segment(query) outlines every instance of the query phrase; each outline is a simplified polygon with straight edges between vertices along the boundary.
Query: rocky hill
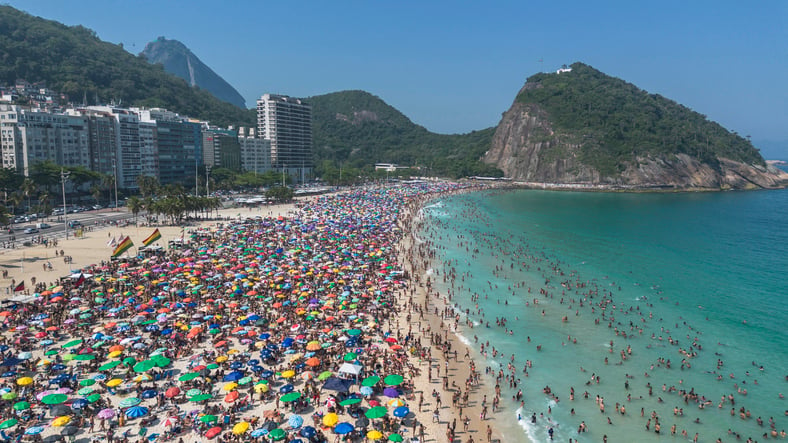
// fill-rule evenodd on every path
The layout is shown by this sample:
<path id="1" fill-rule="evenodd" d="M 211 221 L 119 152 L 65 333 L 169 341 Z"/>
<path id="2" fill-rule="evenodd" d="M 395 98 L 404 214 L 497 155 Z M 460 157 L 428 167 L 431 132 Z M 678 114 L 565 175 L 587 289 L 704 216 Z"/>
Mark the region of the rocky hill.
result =
<path id="1" fill-rule="evenodd" d="M 152 64 L 162 64 L 166 72 L 176 75 L 187 81 L 191 86 L 195 86 L 207 91 L 222 100 L 241 108 L 246 108 L 245 100 L 232 86 L 205 64 L 182 43 L 176 40 L 169 40 L 164 37 L 158 37 L 155 41 L 148 43 L 140 55 L 144 57 Z"/>
<path id="2" fill-rule="evenodd" d="M 788 182 L 788 175 L 766 163 L 750 142 L 698 113 L 659 95 L 651 94 L 619 79 L 608 76 L 587 65 L 575 62 L 569 71 L 551 74 L 538 74 L 529 78 L 496 129 L 490 150 L 484 155 L 484 161 L 501 169 L 505 175 L 519 181 L 561 184 L 578 184 L 647 189 L 740 189 L 785 187 Z"/>

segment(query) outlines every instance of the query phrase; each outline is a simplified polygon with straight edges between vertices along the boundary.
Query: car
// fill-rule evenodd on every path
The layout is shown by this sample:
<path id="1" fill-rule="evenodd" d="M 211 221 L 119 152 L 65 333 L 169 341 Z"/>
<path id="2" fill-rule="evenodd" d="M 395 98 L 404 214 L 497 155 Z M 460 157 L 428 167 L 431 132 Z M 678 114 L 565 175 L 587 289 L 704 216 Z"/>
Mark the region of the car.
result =
<path id="1" fill-rule="evenodd" d="M 41 229 L 48 229 L 52 226 L 46 223 L 37 223 L 36 226 L 36 228 Z"/>
<path id="2" fill-rule="evenodd" d="M 93 210 L 98 210 L 103 209 L 103 206 L 98 204 L 94 205 L 92 207 Z"/>
<path id="3" fill-rule="evenodd" d="M 69 227 L 73 228 L 77 227 L 82 226 L 82 223 L 78 220 L 73 220 L 75 221 L 71 221 L 67 224 L 69 224 Z"/>
<path id="4" fill-rule="evenodd" d="M 28 234 L 38 233 L 39 231 L 37 228 L 33 227 L 29 227 L 25 229 L 24 229 L 23 233 Z"/>
<path id="5" fill-rule="evenodd" d="M 52 214 L 57 216 L 59 215 L 63 215 L 64 211 L 62 208 L 56 208 L 58 209 L 54 209 Z"/>

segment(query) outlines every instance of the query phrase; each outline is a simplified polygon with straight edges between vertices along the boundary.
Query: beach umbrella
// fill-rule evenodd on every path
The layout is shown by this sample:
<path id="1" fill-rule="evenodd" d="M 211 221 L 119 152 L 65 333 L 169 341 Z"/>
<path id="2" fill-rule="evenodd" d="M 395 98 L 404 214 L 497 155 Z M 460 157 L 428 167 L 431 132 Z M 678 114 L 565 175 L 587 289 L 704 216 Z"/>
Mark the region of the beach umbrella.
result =
<path id="1" fill-rule="evenodd" d="M 21 360 L 28 360 L 32 358 L 33 356 L 31 352 L 27 351 L 23 352 L 22 352 L 16 357 L 19 358 Z"/>
<path id="2" fill-rule="evenodd" d="M 355 397 L 350 397 L 340 402 L 339 404 L 343 406 L 349 406 L 351 405 L 360 403 L 363 399 Z"/>
<path id="3" fill-rule="evenodd" d="M 310 438 L 316 435 L 316 430 L 314 427 L 310 426 L 305 426 L 299 431 L 299 435 L 306 438 Z"/>
<path id="4" fill-rule="evenodd" d="M 30 377 L 21 377 L 16 381 L 17 385 L 21 386 L 25 386 L 29 385 L 33 383 L 33 379 Z"/>
<path id="5" fill-rule="evenodd" d="M 9 392 L 7 392 L 2 394 L 2 396 L 0 396 L 3 400 L 12 400 L 17 398 L 18 396 L 17 392 L 13 391 Z"/>
<path id="6" fill-rule="evenodd" d="M 118 404 L 121 408 L 123 408 L 135 406 L 141 403 L 141 399 L 134 397 L 129 397 L 121 400 Z"/>
<path id="7" fill-rule="evenodd" d="M 81 389 L 76 392 L 80 395 L 89 395 L 93 392 L 93 388 L 91 387 L 85 387 Z"/>
<path id="8" fill-rule="evenodd" d="M 341 422 L 336 425 L 334 429 L 334 433 L 341 435 L 347 434 L 353 431 L 355 428 L 353 425 L 347 422 Z"/>
<path id="9" fill-rule="evenodd" d="M 322 381 L 324 381 L 334 375 L 333 374 L 331 371 L 324 371 L 317 376 L 317 380 Z"/>
<path id="10" fill-rule="evenodd" d="M 393 412 L 394 417 L 402 418 L 406 417 L 409 413 L 410 411 L 408 407 L 403 405 L 396 408 Z"/>
<path id="11" fill-rule="evenodd" d="M 380 381 L 380 377 L 378 376 L 371 376 L 364 379 L 361 384 L 364 386 L 372 387 Z"/>
<path id="12" fill-rule="evenodd" d="M 359 390 L 359 392 L 363 395 L 368 396 L 372 395 L 373 391 L 373 388 L 368 386 L 362 386 Z"/>
<path id="13" fill-rule="evenodd" d="M 280 400 L 285 403 L 295 401 L 301 398 L 302 394 L 299 392 L 290 392 L 280 397 Z"/>
<path id="14" fill-rule="evenodd" d="M 138 373 L 149 371 L 151 369 L 156 366 L 155 362 L 151 360 L 146 360 L 139 362 L 134 365 L 133 370 Z"/>
<path id="15" fill-rule="evenodd" d="M 295 415 L 291 415 L 288 419 L 288 425 L 292 428 L 298 428 L 302 426 L 304 421 L 303 417 L 302 416 L 293 414 Z"/>
<path id="16" fill-rule="evenodd" d="M 294 386 L 291 384 L 287 384 L 280 387 L 279 390 L 280 393 L 285 394 L 293 391 L 294 390 Z"/>
<path id="17" fill-rule="evenodd" d="M 365 416 L 368 418 L 373 419 L 380 418 L 386 415 L 387 411 L 386 407 L 382 406 L 376 406 L 369 409 L 365 412 Z"/>
<path id="18" fill-rule="evenodd" d="M 19 411 L 30 409 L 30 403 L 26 401 L 22 401 L 15 403 L 12 407 L 14 410 Z"/>
<path id="19" fill-rule="evenodd" d="M 67 348 L 77 346 L 83 343 L 83 340 L 81 339 L 77 339 L 68 342 L 62 345 L 63 348 Z"/>
<path id="20" fill-rule="evenodd" d="M 245 433 L 248 429 L 250 425 L 247 421 L 242 421 L 234 425 L 232 430 L 233 434 L 238 435 Z"/>
<path id="21" fill-rule="evenodd" d="M 159 393 L 154 389 L 150 389 L 142 392 L 141 397 L 144 399 L 148 399 L 156 397 Z"/>
<path id="22" fill-rule="evenodd" d="M 231 403 L 235 401 L 239 398 L 239 394 L 238 391 L 232 391 L 225 396 L 224 401 L 228 403 Z"/>
<path id="23" fill-rule="evenodd" d="M 79 428 L 75 426 L 65 426 L 61 431 L 61 435 L 68 436 L 74 435 L 79 432 Z"/>
<path id="24" fill-rule="evenodd" d="M 169 387 L 165 392 L 165 397 L 168 398 L 172 398 L 176 396 L 181 392 L 179 388 L 177 387 Z"/>
<path id="25" fill-rule="evenodd" d="M 116 367 L 121 364 L 121 361 L 117 360 L 110 362 L 103 365 L 98 368 L 99 371 L 105 371 L 110 370 Z"/>
<path id="26" fill-rule="evenodd" d="M 206 431 L 205 436 L 206 438 L 211 439 L 215 437 L 221 433 L 222 429 L 221 427 L 215 426 Z"/>
<path id="27" fill-rule="evenodd" d="M 36 427 L 31 427 L 26 430 L 25 433 L 27 435 L 35 435 L 39 434 L 44 431 L 45 427 L 43 426 L 34 426 Z"/>
<path id="28" fill-rule="evenodd" d="M 240 371 L 233 371 L 229 373 L 223 378 L 223 381 L 231 382 L 232 381 L 237 381 L 244 377 L 244 373 Z"/>
<path id="29" fill-rule="evenodd" d="M 78 354 L 72 359 L 74 360 L 81 361 L 85 361 L 94 360 L 97 356 L 93 354 Z"/>
<path id="30" fill-rule="evenodd" d="M 269 391 L 270 388 L 269 388 L 268 384 L 260 383 L 259 383 L 254 386 L 254 390 L 257 392 L 261 392 L 265 393 Z"/>
<path id="31" fill-rule="evenodd" d="M 148 408 L 140 406 L 134 406 L 132 407 L 131 407 L 125 411 L 125 415 L 130 418 L 136 418 L 141 417 L 148 414 L 149 410 Z"/>
<path id="32" fill-rule="evenodd" d="M 288 370 L 281 372 L 280 377 L 286 379 L 292 378 L 295 374 L 295 371 L 291 370 Z"/>
<path id="33" fill-rule="evenodd" d="M 231 391 L 237 388 L 238 387 L 238 383 L 232 382 L 228 382 L 230 383 L 227 383 L 221 388 L 226 391 Z"/>
<path id="34" fill-rule="evenodd" d="M 395 398 L 399 396 L 400 395 L 399 391 L 396 388 L 388 387 L 384 389 L 383 395 L 390 398 Z"/>
<path id="35" fill-rule="evenodd" d="M 399 443 L 404 441 L 402 440 L 404 440 L 402 435 L 397 433 L 393 433 L 388 436 L 388 440 L 392 442 Z"/>
<path id="36" fill-rule="evenodd" d="M 367 433 L 366 437 L 370 440 L 377 440 L 382 438 L 383 436 L 381 432 L 377 430 L 372 430 Z"/>
<path id="37" fill-rule="evenodd" d="M 44 404 L 51 405 L 64 403 L 68 398 L 68 396 L 64 394 L 49 394 L 42 398 L 41 401 Z"/>
<path id="38" fill-rule="evenodd" d="M 199 417 L 199 421 L 203 423 L 209 423 L 216 422 L 219 418 L 215 415 L 206 414 Z"/>
<path id="39" fill-rule="evenodd" d="M 121 379 L 116 378 L 108 381 L 107 380 L 106 386 L 111 387 L 115 387 L 121 384 L 122 384 L 123 380 Z"/>
<path id="40" fill-rule="evenodd" d="M 189 381 L 194 379 L 201 376 L 198 372 L 191 372 L 182 375 L 179 377 L 179 381 Z"/>
<path id="41" fill-rule="evenodd" d="M 358 428 L 364 428 L 368 426 L 370 422 L 369 419 L 363 416 L 361 416 L 355 420 L 355 426 Z"/>
<path id="42" fill-rule="evenodd" d="M 14 418 L 11 418 L 0 423 L 0 429 L 7 429 L 17 424 L 18 420 Z"/>
<path id="43" fill-rule="evenodd" d="M 350 362 L 354 361 L 357 357 L 357 354 L 353 352 L 348 352 L 343 356 L 343 360 L 346 362 Z"/>
<path id="44" fill-rule="evenodd" d="M 396 374 L 392 374 L 387 376 L 386 376 L 383 381 L 388 386 L 396 386 L 402 383 L 404 379 L 401 375 Z"/>
<path id="45" fill-rule="evenodd" d="M 51 423 L 52 426 L 59 427 L 65 426 L 67 424 L 71 421 L 71 417 L 66 415 L 67 416 L 60 416 L 54 419 Z"/>
<path id="46" fill-rule="evenodd" d="M 96 382 L 96 380 L 88 378 L 89 379 L 84 379 L 79 381 L 79 385 L 82 386 L 91 386 L 95 384 Z"/>
<path id="47" fill-rule="evenodd" d="M 111 408 L 105 408 L 98 412 L 97 415 L 100 419 L 109 419 L 113 418 L 116 414 L 116 413 L 115 409 Z"/>
<path id="48" fill-rule="evenodd" d="M 194 395 L 199 395 L 203 392 L 201 390 L 196 388 L 192 388 L 186 392 L 186 396 L 189 397 L 196 396 Z"/>
<path id="49" fill-rule="evenodd" d="M 84 398 L 79 398 L 74 400 L 73 400 L 71 404 L 71 407 L 75 409 L 80 409 L 89 404 L 88 400 Z"/>
<path id="50" fill-rule="evenodd" d="M 212 394 L 205 393 L 203 394 L 196 395 L 190 398 L 189 401 L 194 402 L 196 402 L 208 400 L 212 398 Z"/>
<path id="51" fill-rule="evenodd" d="M 94 403 L 100 399 L 101 398 L 100 394 L 93 394 L 85 398 L 89 403 Z"/>
<path id="52" fill-rule="evenodd" d="M 281 428 L 278 428 L 271 430 L 268 435 L 268 437 L 275 441 L 283 440 L 286 436 L 286 432 Z"/>
<path id="53" fill-rule="evenodd" d="M 338 415 L 335 413 L 328 413 L 323 417 L 322 422 L 325 426 L 331 427 L 335 426 L 338 422 Z"/>

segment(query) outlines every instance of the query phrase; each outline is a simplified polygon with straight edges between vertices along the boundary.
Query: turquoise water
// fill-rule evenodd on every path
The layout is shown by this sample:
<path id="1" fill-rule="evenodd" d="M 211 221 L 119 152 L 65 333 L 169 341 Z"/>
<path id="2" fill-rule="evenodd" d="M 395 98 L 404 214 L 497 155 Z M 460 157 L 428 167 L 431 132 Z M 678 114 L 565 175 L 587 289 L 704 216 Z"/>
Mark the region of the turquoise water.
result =
<path id="1" fill-rule="evenodd" d="M 516 391 L 503 379 L 502 412 L 494 418 L 506 441 L 549 441 L 547 430 L 553 427 L 555 440 L 601 441 L 606 434 L 609 442 L 674 440 L 690 441 L 697 432 L 701 441 L 737 441 L 733 433 L 763 441 L 763 432 L 770 432 L 769 417 L 774 417 L 777 432 L 788 427 L 787 406 L 780 393 L 788 394 L 788 338 L 783 330 L 788 321 L 788 191 L 667 194 L 576 193 L 523 190 L 469 194 L 441 199 L 423 210 L 429 226 L 421 234 L 441 245 L 433 267 L 442 293 L 451 293 L 462 323 L 470 320 L 477 326 L 461 330 L 462 339 L 473 344 L 482 368 L 488 366 L 520 379 L 525 404 L 511 400 Z M 653 412 L 660 419 L 661 435 L 654 433 L 655 420 L 645 427 Z M 486 356 L 479 355 L 479 344 L 490 341 Z M 699 394 L 685 402 L 678 390 Z M 734 395 L 735 406 L 728 400 L 718 408 L 722 396 Z M 558 402 L 541 391 L 549 385 Z M 602 397 L 606 411 L 601 414 L 596 397 Z M 751 418 L 740 419 L 739 408 L 750 412 Z M 526 376 L 523 371 L 527 359 L 534 363 Z M 578 427 L 584 420 L 588 432 L 578 433 Z M 616 403 L 626 406 L 625 414 L 616 411 Z M 683 415 L 674 415 L 674 407 L 683 408 Z M 506 366 L 514 353 L 513 371 Z M 586 385 L 593 373 L 601 378 Z M 506 318 L 505 326 L 495 325 L 499 318 Z M 669 437 L 675 423 L 677 436 Z M 568 398 L 573 387 L 576 399 Z"/>

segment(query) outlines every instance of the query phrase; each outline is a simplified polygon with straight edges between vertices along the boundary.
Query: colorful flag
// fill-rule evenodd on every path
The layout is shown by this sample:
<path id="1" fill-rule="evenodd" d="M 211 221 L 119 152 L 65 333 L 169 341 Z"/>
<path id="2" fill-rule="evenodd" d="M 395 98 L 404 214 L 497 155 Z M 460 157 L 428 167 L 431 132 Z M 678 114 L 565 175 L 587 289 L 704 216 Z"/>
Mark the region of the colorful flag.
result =
<path id="1" fill-rule="evenodd" d="M 76 281 L 73 286 L 75 288 L 79 288 L 85 280 L 84 274 L 82 273 L 80 273 L 80 275 Z"/>
<path id="2" fill-rule="evenodd" d="M 14 292 L 18 292 L 26 290 L 25 289 L 24 281 L 21 282 L 21 283 L 14 288 Z"/>
<path id="3" fill-rule="evenodd" d="M 113 237 L 107 242 L 107 246 L 110 247 L 115 247 L 117 242 L 116 238 L 114 237 Z"/>
<path id="4" fill-rule="evenodd" d="M 133 246 L 133 243 L 129 236 L 122 240 L 114 250 L 112 254 L 112 257 L 116 257 L 120 255 L 129 249 Z"/>
<path id="5" fill-rule="evenodd" d="M 161 238 L 161 234 L 158 228 L 154 230 L 154 231 L 150 236 L 143 240 L 143 245 L 148 246 Z"/>

